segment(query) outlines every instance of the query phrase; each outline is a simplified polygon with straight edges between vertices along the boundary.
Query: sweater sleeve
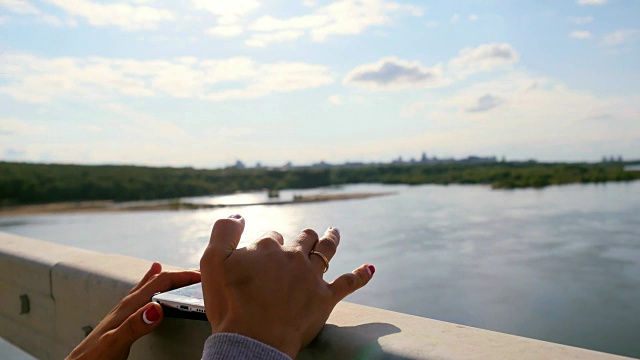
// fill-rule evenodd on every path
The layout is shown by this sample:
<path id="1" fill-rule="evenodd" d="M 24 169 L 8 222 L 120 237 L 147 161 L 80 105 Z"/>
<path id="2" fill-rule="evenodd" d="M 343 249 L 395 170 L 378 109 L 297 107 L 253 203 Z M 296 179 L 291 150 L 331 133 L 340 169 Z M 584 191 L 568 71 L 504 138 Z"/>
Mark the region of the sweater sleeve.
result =
<path id="1" fill-rule="evenodd" d="M 238 360 L 242 359 L 251 360 L 292 360 L 289 356 L 270 346 L 245 336 L 227 333 L 221 333 L 210 336 L 205 342 L 202 360 Z"/>

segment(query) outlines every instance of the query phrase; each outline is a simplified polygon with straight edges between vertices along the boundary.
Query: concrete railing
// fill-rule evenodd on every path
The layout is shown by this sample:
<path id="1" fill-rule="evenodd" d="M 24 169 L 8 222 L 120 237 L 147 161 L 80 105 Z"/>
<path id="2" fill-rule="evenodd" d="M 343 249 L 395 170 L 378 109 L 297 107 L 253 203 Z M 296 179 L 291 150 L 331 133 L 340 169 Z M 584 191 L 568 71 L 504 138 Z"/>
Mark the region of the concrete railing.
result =
<path id="1" fill-rule="evenodd" d="M 126 295 L 130 289 L 148 269 L 151 262 L 124 256 L 98 253 L 12 235 L 0 233 L 0 336 L 40 359 L 62 359 L 83 339 L 87 331 L 96 326 L 106 313 Z M 374 308 L 342 302 L 337 306 L 317 339 L 299 355 L 300 359 L 347 359 L 358 358 L 375 359 L 386 358 L 409 359 L 623 359 L 618 356 L 443 322 Z M 153 334 L 144 337 L 133 346 L 129 359 L 200 359 L 203 343 L 211 330 L 207 322 L 166 318 Z"/>

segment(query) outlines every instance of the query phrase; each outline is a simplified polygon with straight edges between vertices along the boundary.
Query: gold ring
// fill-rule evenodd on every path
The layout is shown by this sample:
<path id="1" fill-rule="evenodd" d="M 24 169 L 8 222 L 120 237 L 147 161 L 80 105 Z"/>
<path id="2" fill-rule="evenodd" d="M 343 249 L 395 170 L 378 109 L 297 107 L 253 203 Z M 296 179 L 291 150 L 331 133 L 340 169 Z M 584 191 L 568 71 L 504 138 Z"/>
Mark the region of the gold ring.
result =
<path id="1" fill-rule="evenodd" d="M 325 264 L 325 268 L 323 272 L 324 273 L 326 273 L 328 271 L 329 267 L 329 261 L 325 255 L 320 252 L 313 250 L 312 250 L 309 256 L 312 255 L 316 255 L 320 257 L 324 262 Z"/>

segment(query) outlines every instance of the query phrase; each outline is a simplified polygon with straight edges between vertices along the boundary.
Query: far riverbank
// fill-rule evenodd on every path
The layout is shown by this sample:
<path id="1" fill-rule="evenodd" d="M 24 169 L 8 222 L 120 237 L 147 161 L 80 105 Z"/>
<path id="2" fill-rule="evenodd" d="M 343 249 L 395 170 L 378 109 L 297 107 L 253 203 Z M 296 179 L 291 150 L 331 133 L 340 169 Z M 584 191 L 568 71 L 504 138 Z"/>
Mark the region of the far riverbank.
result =
<path id="1" fill-rule="evenodd" d="M 458 162 L 379 164 L 284 168 L 219 169 L 163 168 L 103 165 L 99 166 L 0 162 L 0 207 L 23 205 L 77 202 L 91 202 L 86 205 L 72 206 L 90 209 L 101 208 L 102 203 L 94 201 L 110 200 L 124 202 L 233 194 L 239 192 L 264 191 L 275 193 L 284 189 L 296 190 L 353 184 L 405 184 L 409 185 L 430 184 L 444 185 L 455 184 L 472 185 L 487 185 L 494 189 L 543 188 L 556 185 L 635 181 L 640 179 L 640 170 L 633 167 L 637 162 L 575 163 L 495 162 Z"/>
<path id="2" fill-rule="evenodd" d="M 0 208 L 0 217 L 7 216 L 21 216 L 43 214 L 70 213 L 94 213 L 113 212 L 136 211 L 167 211 L 209 209 L 229 207 L 269 205 L 281 205 L 298 204 L 367 198 L 394 194 L 390 192 L 384 192 L 382 193 L 358 193 L 336 194 L 328 194 L 301 196 L 297 196 L 290 200 L 283 200 L 256 202 L 237 204 L 207 204 L 183 201 L 178 199 L 159 201 L 146 201 L 130 203 L 118 203 L 110 200 L 106 201 L 83 201 L 28 205 L 11 206 Z"/>

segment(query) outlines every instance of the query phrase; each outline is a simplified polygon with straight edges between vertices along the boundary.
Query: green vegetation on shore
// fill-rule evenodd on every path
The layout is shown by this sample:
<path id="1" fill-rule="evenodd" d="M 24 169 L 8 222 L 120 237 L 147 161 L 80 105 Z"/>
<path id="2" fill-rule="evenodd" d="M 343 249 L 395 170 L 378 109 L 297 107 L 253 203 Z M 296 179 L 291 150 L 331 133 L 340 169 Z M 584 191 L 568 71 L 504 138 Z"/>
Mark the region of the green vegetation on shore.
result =
<path id="1" fill-rule="evenodd" d="M 161 199 L 219 194 L 265 189 L 290 189 L 361 183 L 406 184 L 486 184 L 499 189 L 525 188 L 529 187 L 542 188 L 546 186 L 573 183 L 596 183 L 612 181 L 628 181 L 640 179 L 640 171 L 629 171 L 624 169 L 624 163 L 601 163 L 597 164 L 579 163 L 447 163 L 425 164 L 388 164 L 353 167 L 301 168 L 287 170 L 273 169 L 228 169 L 200 170 L 189 168 L 161 168 L 130 166 L 96 166 L 18 163 L 0 162 L 0 205 L 14 205 L 68 201 L 105 200 L 123 201 Z"/>

